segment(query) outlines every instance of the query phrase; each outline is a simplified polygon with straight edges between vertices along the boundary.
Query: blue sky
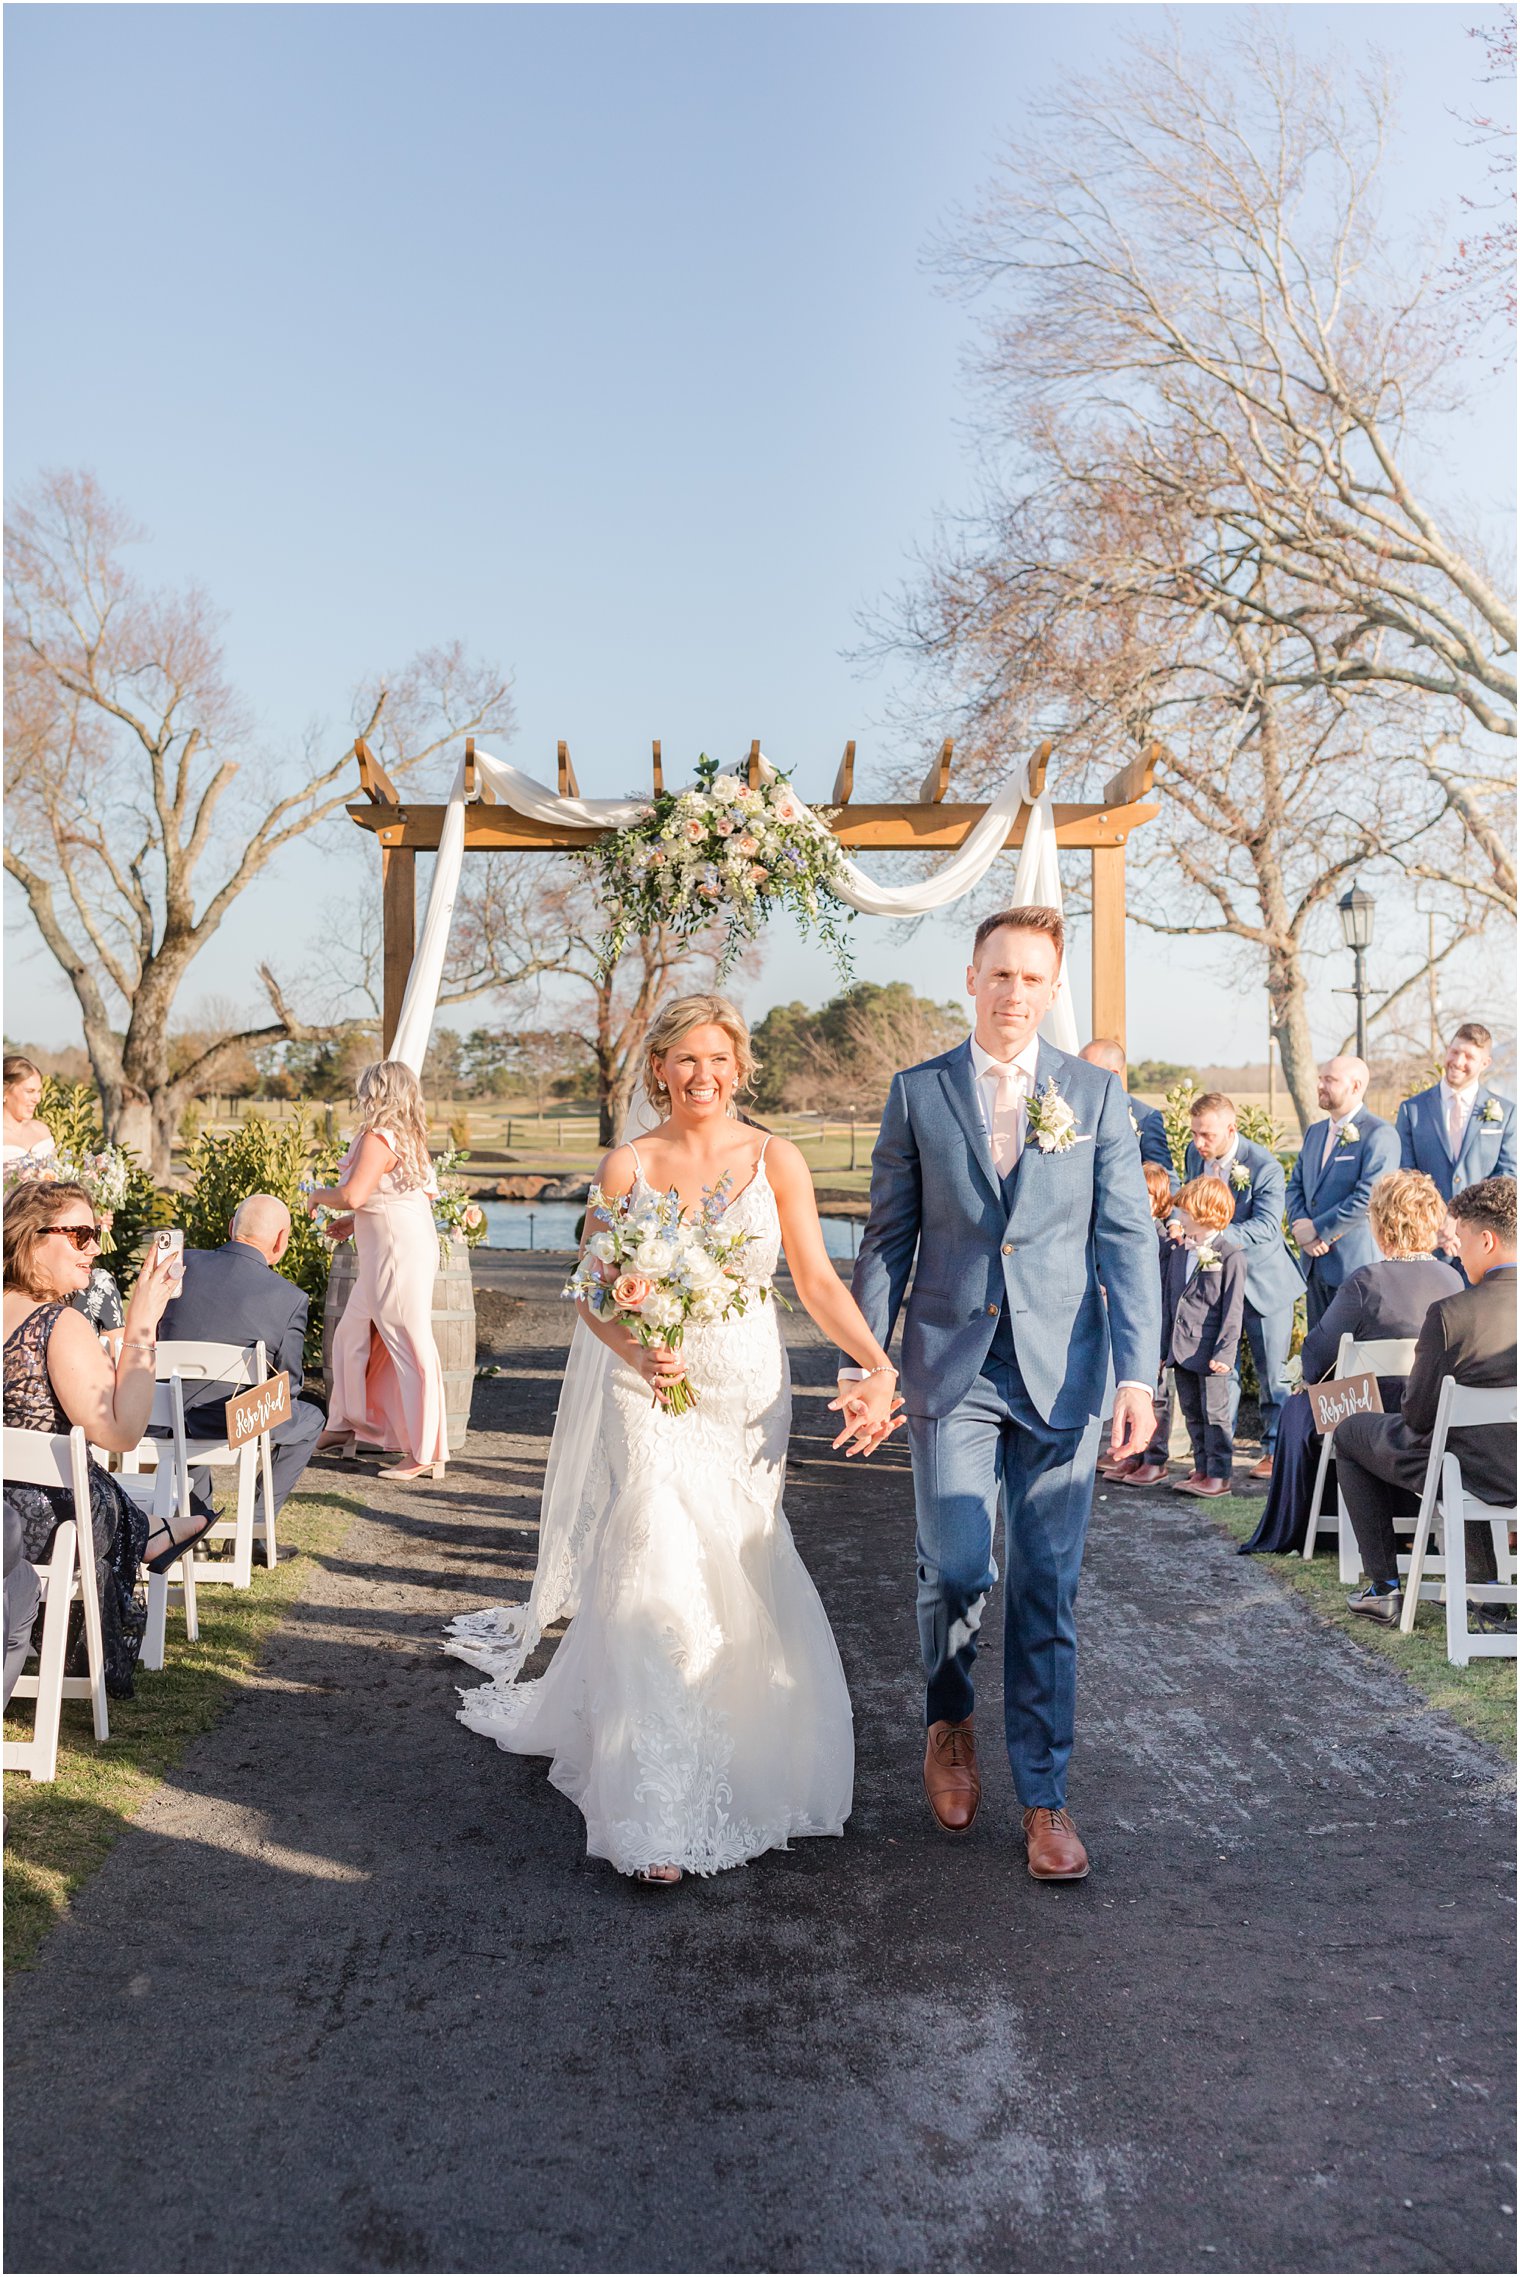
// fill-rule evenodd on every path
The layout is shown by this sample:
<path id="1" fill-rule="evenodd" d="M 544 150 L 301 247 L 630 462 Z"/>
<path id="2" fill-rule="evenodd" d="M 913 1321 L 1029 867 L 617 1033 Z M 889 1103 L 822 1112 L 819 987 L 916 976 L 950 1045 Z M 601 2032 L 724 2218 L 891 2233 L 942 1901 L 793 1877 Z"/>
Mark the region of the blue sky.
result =
<path id="1" fill-rule="evenodd" d="M 967 498 L 967 309 L 939 293 L 923 252 L 937 226 L 974 193 L 1031 93 L 1098 63 L 1157 10 L 1100 6 L 12 6 L 6 15 L 8 484 L 45 465 L 87 465 L 150 528 L 153 575 L 201 581 L 226 613 L 229 664 L 278 750 L 319 720 L 339 739 L 353 684 L 428 643 L 458 637 L 515 673 L 519 763 L 551 777 L 555 738 L 568 736 L 587 793 L 638 787 L 656 734 L 671 771 L 700 748 L 737 756 L 752 735 L 821 797 L 847 735 L 859 738 L 861 770 L 890 755 L 891 670 L 867 676 L 847 660 L 864 609 L 903 576 L 940 509 Z M 1454 203 L 1478 167 L 1450 113 L 1474 101 L 1473 5 L 1294 9 L 1300 41 L 1387 49 L 1405 77 L 1404 211 Z M 1188 956 L 1132 930 L 1132 1051 L 1228 1062 L 1262 1054 L 1260 1002 L 1221 983 L 1208 950 Z M 248 973 L 273 944 L 295 965 L 317 903 L 377 884 L 345 821 L 251 895 L 184 991 L 255 1003 Z M 879 922 L 857 927 L 859 970 L 951 994 L 965 960 L 958 923 L 944 920 L 907 942 Z M 1507 387 L 1452 442 L 1451 482 L 1507 527 L 1514 499 Z M 67 989 L 14 937 L 6 1029 L 39 1041 L 76 1032 Z M 748 1005 L 831 992 L 826 957 L 777 937 Z M 1217 38 L 1230 9 L 1188 8 L 1189 34 Z M 1316 1027 L 1339 1033 L 1328 993 Z"/>

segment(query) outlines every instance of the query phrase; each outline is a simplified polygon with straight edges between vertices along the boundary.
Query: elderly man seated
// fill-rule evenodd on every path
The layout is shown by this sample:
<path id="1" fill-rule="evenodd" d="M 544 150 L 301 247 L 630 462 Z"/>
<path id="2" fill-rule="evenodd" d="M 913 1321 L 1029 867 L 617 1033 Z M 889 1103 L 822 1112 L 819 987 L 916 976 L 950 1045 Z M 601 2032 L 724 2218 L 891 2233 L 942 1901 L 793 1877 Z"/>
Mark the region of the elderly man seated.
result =
<path id="1" fill-rule="evenodd" d="M 275 1269 L 289 1246 L 292 1222 L 286 1205 L 269 1194 L 252 1194 L 239 1204 L 230 1222 L 230 1239 L 216 1250 L 185 1250 L 182 1290 L 165 1309 L 159 1332 L 162 1340 L 212 1341 L 246 1345 L 263 1340 L 271 1373 L 290 1372 L 292 1415 L 271 1432 L 271 1462 L 276 1512 L 281 1507 L 307 1465 L 324 1419 L 316 1405 L 298 1400 L 309 1306 L 307 1294 Z M 221 1438 L 224 1404 L 234 1385 L 198 1386 L 185 1416 L 188 1437 Z M 192 1473 L 192 1496 L 203 1510 L 209 1506 L 211 1472 L 204 1468 Z"/>

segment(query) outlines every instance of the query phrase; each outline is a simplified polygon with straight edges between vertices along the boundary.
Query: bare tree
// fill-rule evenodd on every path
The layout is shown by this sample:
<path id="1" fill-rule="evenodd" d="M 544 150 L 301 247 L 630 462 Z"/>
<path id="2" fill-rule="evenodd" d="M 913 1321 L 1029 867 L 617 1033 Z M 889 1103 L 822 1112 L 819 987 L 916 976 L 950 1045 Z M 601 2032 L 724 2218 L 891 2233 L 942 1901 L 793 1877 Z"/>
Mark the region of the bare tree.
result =
<path id="1" fill-rule="evenodd" d="M 1198 47 L 1134 43 L 1129 63 L 1106 82 L 1070 81 L 1042 109 L 1043 132 L 1010 152 L 987 200 L 946 250 L 962 281 L 997 294 L 983 366 L 998 442 L 1018 448 L 1058 417 L 1067 448 L 1174 502 L 1199 539 L 1190 566 L 1201 591 L 1254 616 L 1271 643 L 1273 689 L 1399 687 L 1456 703 L 1488 734 L 1515 735 L 1515 607 L 1477 548 L 1437 510 L 1414 473 L 1414 420 L 1455 407 L 1451 360 L 1423 278 L 1405 283 L 1385 255 L 1374 196 L 1391 120 L 1387 85 L 1338 64 L 1306 65 L 1277 21 L 1251 16 L 1233 36 L 1233 67 Z"/>
<path id="2" fill-rule="evenodd" d="M 1341 885 L 1368 866 L 1430 884 L 1440 900 L 1439 938 L 1390 994 L 1393 1002 L 1515 898 L 1509 764 L 1487 734 L 1512 730 L 1511 617 L 1470 551 L 1459 551 L 1401 471 L 1414 409 L 1435 410 L 1440 362 L 1414 293 L 1400 294 L 1374 258 L 1371 198 L 1387 111 L 1383 90 L 1365 86 L 1349 101 L 1259 24 L 1241 42 L 1234 78 L 1177 46 L 1143 50 L 1115 86 L 1066 89 L 1034 148 L 1014 152 L 983 211 L 963 228 L 950 255 L 957 274 L 997 294 L 982 370 L 990 474 L 980 512 L 948 531 L 884 636 L 922 662 L 936 733 L 953 704 L 966 775 L 987 780 L 1040 733 L 1059 737 L 1062 766 L 1100 785 L 1121 758 L 1160 737 L 1162 819 L 1133 842 L 1137 917 L 1161 932 L 1209 935 L 1266 981 L 1285 1071 L 1301 1118 L 1314 1113 L 1309 967 Z"/>
<path id="3" fill-rule="evenodd" d="M 1488 176 L 1490 195 L 1484 199 L 1463 195 L 1462 204 L 1471 218 L 1448 271 L 1447 290 L 1465 302 L 1472 332 L 1485 332 L 1496 313 L 1514 330 L 1516 312 L 1516 129 L 1514 120 L 1478 110 L 1465 119 L 1474 143 L 1489 150 Z M 1509 5 L 1491 25 L 1469 27 L 1469 36 L 1481 42 L 1484 52 L 1483 81 L 1488 84 L 1513 84 L 1516 71 L 1516 9 Z"/>
<path id="4" fill-rule="evenodd" d="M 354 730 L 370 739 L 393 778 L 408 777 L 460 732 L 510 730 L 508 681 L 450 647 L 423 652 L 403 671 L 359 690 L 349 730 L 289 766 L 270 760 L 225 673 L 217 619 L 203 592 L 156 593 L 133 572 L 126 557 L 143 534 L 85 473 L 48 475 L 17 502 L 8 524 L 6 583 L 7 722 L 12 762 L 5 866 L 20 886 L 42 939 L 75 990 L 109 1137 L 137 1147 L 162 1179 L 183 1105 L 241 1048 L 310 1035 L 267 966 L 258 970 L 273 1017 L 212 1041 L 184 1066 L 171 1064 L 170 1017 L 186 972 L 241 896 L 273 861 L 345 803 Z"/>

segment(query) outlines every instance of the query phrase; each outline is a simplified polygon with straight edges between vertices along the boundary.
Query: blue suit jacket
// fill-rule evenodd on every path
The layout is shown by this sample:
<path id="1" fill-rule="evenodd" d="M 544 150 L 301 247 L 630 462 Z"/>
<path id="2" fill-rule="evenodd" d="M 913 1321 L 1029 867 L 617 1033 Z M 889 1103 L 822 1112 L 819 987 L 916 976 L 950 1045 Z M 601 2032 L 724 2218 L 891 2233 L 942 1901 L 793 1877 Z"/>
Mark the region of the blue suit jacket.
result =
<path id="1" fill-rule="evenodd" d="M 165 1308 L 158 1333 L 166 1340 L 207 1341 L 247 1344 L 263 1340 L 271 1372 L 290 1371 L 292 1400 L 300 1392 L 309 1300 L 304 1291 L 265 1263 L 261 1255 L 247 1243 L 231 1239 L 216 1250 L 185 1249 L 182 1290 Z M 226 1400 L 228 1386 L 197 1387 L 186 1403 L 188 1409 Z"/>
<path id="2" fill-rule="evenodd" d="M 1322 1165 L 1326 1117 L 1310 1126 L 1286 1182 L 1286 1213 L 1290 1224 L 1303 1217 L 1312 1221 L 1320 1238 L 1332 1244 L 1326 1256 L 1303 1260 L 1308 1271 L 1320 1287 L 1337 1287 L 1352 1273 L 1380 1258 L 1366 1215 L 1372 1186 L 1380 1176 L 1399 1168 L 1400 1141 L 1393 1125 L 1361 1108 L 1350 1120 L 1359 1137 L 1349 1142 L 1343 1133 L 1327 1167 Z"/>
<path id="3" fill-rule="evenodd" d="M 1036 1090 L 1052 1082 L 1076 1116 L 1077 1141 L 1063 1152 L 1045 1152 L 1027 1135 L 1006 1201 L 976 1098 L 969 1042 L 894 1077 L 873 1154 L 870 1214 L 853 1277 L 853 1292 L 875 1336 L 886 1346 L 913 1271 L 902 1344 L 902 1389 L 910 1414 L 942 1418 L 965 1398 L 987 1358 L 1001 1316 L 1007 1316 L 1025 1389 L 1038 1415 L 1056 1431 L 1080 1429 L 1102 1411 L 1111 1351 L 1116 1378 L 1152 1386 L 1159 1368 L 1160 1308 L 1155 1230 L 1123 1091 L 1113 1074 L 1040 1042 Z"/>
<path id="4" fill-rule="evenodd" d="M 1166 1133 L 1164 1117 L 1160 1109 L 1145 1104 L 1133 1096 L 1125 1093 L 1125 1102 L 1132 1119 L 1139 1141 L 1142 1162 L 1153 1163 L 1165 1168 L 1175 1181 L 1175 1171 Z"/>
<path id="5" fill-rule="evenodd" d="M 1231 1188 L 1234 1211 L 1234 1224 L 1212 1237 L 1216 1246 L 1241 1246 L 1246 1256 L 1246 1304 L 1260 1316 L 1289 1309 L 1303 1290 L 1303 1278 L 1285 1245 L 1283 1226 L 1285 1179 L 1281 1163 L 1269 1149 L 1241 1137 L 1231 1171 L 1240 1163 L 1248 1173 L 1249 1185 Z M 1190 1142 L 1186 1152 L 1185 1175 L 1188 1180 L 1203 1175 L 1210 1168 Z"/>
<path id="6" fill-rule="evenodd" d="M 1514 1104 L 1480 1085 L 1464 1136 L 1460 1156 L 1454 1165 L 1449 1150 L 1438 1084 L 1402 1102 L 1397 1111 L 1396 1125 L 1401 1147 L 1401 1168 L 1421 1170 L 1433 1180 L 1447 1202 L 1455 1193 L 1492 1175 L 1516 1175 L 1516 1110 Z M 1497 1113 L 1491 1121 L 1483 1120 L 1491 1102 Z"/>

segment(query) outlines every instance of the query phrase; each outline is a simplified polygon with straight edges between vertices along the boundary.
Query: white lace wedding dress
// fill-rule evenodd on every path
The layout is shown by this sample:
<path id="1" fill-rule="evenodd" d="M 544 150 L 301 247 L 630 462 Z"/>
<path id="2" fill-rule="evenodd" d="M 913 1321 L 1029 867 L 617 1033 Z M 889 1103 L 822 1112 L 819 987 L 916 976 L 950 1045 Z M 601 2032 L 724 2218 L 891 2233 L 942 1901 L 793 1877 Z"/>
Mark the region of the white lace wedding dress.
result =
<path id="1" fill-rule="evenodd" d="M 852 1712 L 837 1647 L 816 1590 L 796 1550 L 781 1503 L 791 1407 L 789 1372 L 774 1305 L 753 1303 L 742 1317 L 687 1331 L 684 1350 L 698 1405 L 679 1417 L 654 1404 L 647 1383 L 628 1365 L 612 1360 L 603 1375 L 597 1439 L 580 1496 L 577 1609 L 544 1677 L 520 1682 L 514 1672 L 537 1633 L 518 1608 L 465 1617 L 451 1625 L 451 1649 L 496 1678 L 465 1695 L 459 1720 L 509 1752 L 550 1756 L 549 1777 L 584 1813 L 589 1851 L 625 1872 L 665 1864 L 704 1874 L 738 1865 L 799 1835 L 840 1835 L 853 1800 Z M 754 1178 L 731 1203 L 727 1218 L 756 1236 L 745 1261 L 768 1280 L 780 1255 L 780 1227 L 762 1156 Z"/>

